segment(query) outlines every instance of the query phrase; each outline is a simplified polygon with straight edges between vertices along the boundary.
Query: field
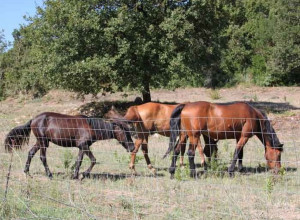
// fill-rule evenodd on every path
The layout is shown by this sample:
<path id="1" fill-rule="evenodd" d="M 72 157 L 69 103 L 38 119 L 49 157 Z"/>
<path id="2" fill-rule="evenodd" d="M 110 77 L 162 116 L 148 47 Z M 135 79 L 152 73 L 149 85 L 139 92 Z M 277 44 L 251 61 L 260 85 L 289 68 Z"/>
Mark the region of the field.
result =
<path id="1" fill-rule="evenodd" d="M 11 163 L 11 154 L 5 153 L 3 143 L 5 136 L 11 128 L 24 123 L 39 113 L 46 111 L 52 111 L 71 114 L 83 113 L 93 115 L 97 113 L 97 103 L 104 102 L 132 102 L 139 93 L 117 93 L 104 96 L 99 94 L 97 97 L 87 96 L 78 99 L 72 92 L 52 91 L 41 99 L 34 99 L 21 95 L 15 98 L 10 98 L 0 103 L 0 219 L 7 219 L 300 219 L 300 91 L 300 87 L 275 87 L 271 88 L 249 87 L 238 87 L 213 91 L 205 88 L 178 89 L 174 91 L 160 90 L 152 91 L 152 100 L 163 102 L 181 102 L 201 100 L 216 102 L 246 101 L 259 108 L 267 111 L 279 138 L 284 144 L 284 151 L 282 155 L 282 161 L 283 167 L 278 175 L 273 175 L 265 169 L 264 149 L 257 138 L 252 138 L 245 147 L 243 163 L 245 167 L 245 172 L 236 174 L 232 179 L 226 172 L 234 151 L 235 140 L 226 140 L 218 142 L 219 150 L 217 162 L 211 164 L 207 172 L 203 172 L 197 152 L 196 159 L 198 176 L 195 180 L 190 178 L 187 164 L 182 168 L 178 167 L 174 179 L 170 180 L 168 169 L 170 165 L 170 158 L 161 159 L 168 146 L 168 138 L 158 135 L 151 136 L 149 142 L 149 155 L 152 163 L 158 171 L 155 177 L 147 167 L 141 151 L 138 154 L 136 168 L 138 175 L 133 177 L 128 167 L 129 161 L 129 154 L 114 140 L 101 141 L 94 144 L 91 148 L 98 160 L 92 172 L 91 178 L 87 178 L 81 181 L 71 180 L 71 168 L 77 157 L 77 149 L 67 149 L 51 144 L 47 152 L 49 168 L 54 173 L 54 177 L 51 181 L 46 176 L 38 154 L 33 158 L 30 170 L 31 177 L 25 175 L 23 171 L 30 146 L 25 146 L 23 150 L 14 152 Z M 89 165 L 89 160 L 85 155 L 80 171 L 84 171 Z M 9 182 L 7 187 L 7 178 L 10 164 L 12 165 Z M 35 138 L 31 136 L 30 145 L 34 144 Z M 7 199 L 4 193 L 7 188 Z"/>

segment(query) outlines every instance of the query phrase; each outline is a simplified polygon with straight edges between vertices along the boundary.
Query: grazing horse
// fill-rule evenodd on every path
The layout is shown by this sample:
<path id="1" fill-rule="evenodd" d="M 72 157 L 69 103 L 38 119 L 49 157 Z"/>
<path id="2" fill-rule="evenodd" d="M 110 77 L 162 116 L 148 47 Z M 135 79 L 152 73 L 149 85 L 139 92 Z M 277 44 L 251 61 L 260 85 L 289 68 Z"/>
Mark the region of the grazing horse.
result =
<path id="1" fill-rule="evenodd" d="M 97 118 L 91 118 L 82 115 L 72 116 L 49 112 L 44 112 L 29 121 L 24 125 L 13 128 L 7 135 L 5 141 L 5 147 L 7 151 L 11 151 L 13 147 L 17 149 L 29 141 L 30 133 L 32 131 L 37 140 L 35 145 L 31 149 L 28 154 L 28 158 L 26 163 L 24 172 L 28 174 L 31 161 L 36 152 L 40 149 L 40 158 L 45 168 L 46 174 L 52 179 L 52 174 L 48 167 L 46 157 L 46 151 L 50 141 L 51 142 L 57 145 L 65 147 L 75 147 L 79 148 L 78 157 L 75 166 L 75 170 L 73 176 L 74 179 L 78 179 L 79 175 L 79 170 L 84 154 L 88 156 L 91 161 L 91 165 L 83 174 L 84 177 L 89 175 L 96 162 L 96 160 L 89 147 L 95 142 L 99 140 L 112 139 L 117 139 L 122 146 L 128 151 L 134 151 L 134 145 L 130 135 L 130 131 L 126 124 L 121 122 L 116 121 L 109 123 Z"/>
<path id="2" fill-rule="evenodd" d="M 135 160 L 136 154 L 141 146 L 148 168 L 155 174 L 155 170 L 151 164 L 150 159 L 148 155 L 148 139 L 149 135 L 153 133 L 157 133 L 161 135 L 169 137 L 170 135 L 170 118 L 173 111 L 178 105 L 163 104 L 152 102 L 147 103 L 143 104 L 129 107 L 124 117 L 123 117 L 113 109 L 108 112 L 107 117 L 121 119 L 129 123 L 133 123 L 137 137 L 135 144 L 135 148 L 132 152 L 131 157 L 129 168 L 135 173 Z M 204 150 L 205 155 L 210 158 L 213 152 L 217 153 L 217 148 L 216 141 L 204 135 L 204 139 L 206 144 Z M 183 165 L 183 157 L 185 150 L 187 138 L 187 134 L 182 134 L 176 144 L 178 145 L 181 150 L 180 164 Z M 201 159 L 205 161 L 204 157 L 202 147 L 198 147 Z"/>
<path id="3" fill-rule="evenodd" d="M 188 152 L 191 176 L 194 177 L 196 176 L 194 160 L 196 146 L 200 143 L 199 141 L 201 133 L 202 134 L 216 140 L 225 139 L 236 139 L 237 144 L 231 165 L 228 169 L 228 171 L 232 176 L 237 159 L 239 162 L 238 170 L 242 170 L 243 147 L 252 136 L 256 135 L 265 147 L 265 157 L 269 168 L 272 169 L 277 173 L 281 165 L 281 153 L 283 150 L 283 144 L 281 144 L 272 126 L 265 113 L 262 112 L 246 103 L 240 102 L 229 104 L 215 104 L 207 102 L 196 102 L 178 105 L 174 110 L 171 117 L 170 124 L 171 133 L 169 147 L 167 154 L 172 150 L 174 150 L 174 155 L 172 161 L 169 171 L 172 177 L 174 176 L 177 157 L 179 153 L 178 149 L 174 149 L 176 137 L 182 132 L 186 132 L 190 140 L 190 143 Z"/>

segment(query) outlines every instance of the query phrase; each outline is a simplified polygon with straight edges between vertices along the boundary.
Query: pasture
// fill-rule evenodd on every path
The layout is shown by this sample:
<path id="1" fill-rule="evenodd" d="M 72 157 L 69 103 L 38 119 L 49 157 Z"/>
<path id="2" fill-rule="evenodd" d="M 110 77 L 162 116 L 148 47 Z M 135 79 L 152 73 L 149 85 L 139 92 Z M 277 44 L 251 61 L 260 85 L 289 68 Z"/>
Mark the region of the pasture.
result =
<path id="1" fill-rule="evenodd" d="M 74 114 L 82 112 L 92 115 L 98 112 L 90 103 L 105 101 L 133 101 L 137 94 L 131 93 L 124 95 L 119 93 L 105 96 L 90 97 L 86 95 L 85 100 L 77 99 L 73 93 L 60 91 L 53 91 L 40 99 L 33 99 L 23 96 L 1 102 L 0 113 L 0 193 L 1 204 L 0 209 L 1 218 L 6 219 L 300 219 L 300 98 L 300 87 L 279 88 L 239 87 L 235 88 L 218 90 L 218 95 L 208 89 L 179 89 L 174 91 L 158 90 L 152 92 L 152 101 L 171 102 L 178 102 L 204 100 L 214 102 L 249 101 L 256 107 L 266 110 L 280 140 L 284 145 L 284 151 L 282 155 L 282 167 L 278 175 L 274 175 L 266 170 L 266 162 L 264 158 L 264 148 L 257 138 L 251 138 L 244 148 L 244 155 L 243 164 L 246 172 L 240 173 L 236 172 L 234 177 L 230 177 L 226 172 L 231 160 L 235 147 L 235 140 L 223 140 L 218 143 L 218 160 L 211 163 L 206 173 L 200 165 L 200 157 L 196 151 L 196 160 L 198 177 L 194 179 L 189 178 L 188 160 L 185 154 L 185 167 L 176 169 L 175 178 L 171 180 L 168 170 L 171 162 L 170 156 L 163 160 L 163 156 L 168 147 L 169 139 L 159 135 L 152 135 L 149 139 L 149 156 L 158 173 L 154 176 L 147 167 L 141 150 L 137 153 L 136 166 L 137 176 L 132 176 L 128 167 L 130 156 L 116 140 L 107 140 L 94 143 L 91 148 L 97 160 L 91 176 L 81 181 L 71 179 L 73 165 L 77 157 L 78 149 L 74 148 L 64 148 L 51 144 L 47 152 L 48 165 L 54 176 L 51 181 L 45 174 L 44 168 L 39 158 L 39 153 L 33 158 L 30 169 L 31 178 L 23 173 L 29 149 L 35 140 L 32 134 L 29 145 L 18 151 L 14 152 L 11 163 L 11 155 L 4 152 L 3 144 L 5 136 L 11 128 L 23 124 L 36 115 L 44 111 L 53 111 L 63 113 Z M 90 164 L 88 157 L 84 156 L 80 171 L 83 172 Z M 7 186 L 7 175 L 11 164 L 10 178 Z M 8 197 L 4 200 L 6 187 Z"/>

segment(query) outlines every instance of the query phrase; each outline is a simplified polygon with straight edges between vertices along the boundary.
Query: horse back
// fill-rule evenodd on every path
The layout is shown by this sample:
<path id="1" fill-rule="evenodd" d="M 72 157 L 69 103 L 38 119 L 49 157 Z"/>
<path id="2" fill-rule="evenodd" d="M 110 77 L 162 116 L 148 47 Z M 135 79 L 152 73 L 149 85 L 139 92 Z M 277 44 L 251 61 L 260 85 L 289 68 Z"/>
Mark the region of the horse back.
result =
<path id="1" fill-rule="evenodd" d="M 80 141 L 84 137 L 89 137 L 93 136 L 93 131 L 90 126 L 87 120 L 87 117 L 81 115 L 73 116 L 56 113 L 50 112 L 45 112 L 35 117 L 32 121 L 31 127 L 33 132 L 37 138 L 44 138 L 51 141 L 56 144 L 63 146 L 76 145 L 76 142 Z"/>
<path id="2" fill-rule="evenodd" d="M 137 122 L 138 123 L 137 128 L 141 125 L 142 125 L 142 129 L 145 131 L 154 131 L 160 133 L 164 135 L 168 135 L 166 133 L 170 126 L 169 124 L 171 115 L 173 111 L 177 105 L 173 105 L 163 104 L 153 102 L 149 102 L 144 104 L 130 107 L 127 111 L 125 118 L 129 120 L 133 120 Z"/>
<path id="3" fill-rule="evenodd" d="M 213 138 L 218 139 L 222 139 L 235 138 L 244 133 L 252 137 L 254 131 L 260 130 L 260 122 L 259 124 L 260 115 L 258 115 L 256 109 L 246 103 L 241 102 L 229 104 L 215 104 L 207 102 L 194 102 L 196 103 L 187 104 L 183 110 L 181 116 L 185 129 L 191 131 L 197 131 L 208 135 Z"/>

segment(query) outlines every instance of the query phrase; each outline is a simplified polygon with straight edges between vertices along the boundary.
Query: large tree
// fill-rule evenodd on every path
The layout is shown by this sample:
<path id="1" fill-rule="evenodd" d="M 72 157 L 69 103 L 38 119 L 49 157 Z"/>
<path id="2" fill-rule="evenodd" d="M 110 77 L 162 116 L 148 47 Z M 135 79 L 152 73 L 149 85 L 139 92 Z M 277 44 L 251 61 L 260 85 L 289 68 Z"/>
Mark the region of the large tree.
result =
<path id="1" fill-rule="evenodd" d="M 30 58 L 26 61 L 31 64 L 29 69 L 42 78 L 49 80 L 46 87 L 60 87 L 82 93 L 97 93 L 101 91 L 114 91 L 126 88 L 142 91 L 144 101 L 151 101 L 150 88 L 173 87 L 192 84 L 199 85 L 214 74 L 202 74 L 210 71 L 219 61 L 218 33 L 225 27 L 222 15 L 222 5 L 213 0 L 199 1 L 132 0 L 114 1 L 107 1 L 91 0 L 85 1 L 63 0 L 45 0 L 45 8 L 38 8 L 36 16 L 29 18 L 30 24 L 20 29 L 20 38 L 17 42 L 22 43 L 24 50 Z"/>

